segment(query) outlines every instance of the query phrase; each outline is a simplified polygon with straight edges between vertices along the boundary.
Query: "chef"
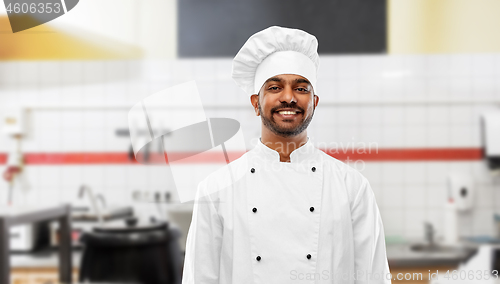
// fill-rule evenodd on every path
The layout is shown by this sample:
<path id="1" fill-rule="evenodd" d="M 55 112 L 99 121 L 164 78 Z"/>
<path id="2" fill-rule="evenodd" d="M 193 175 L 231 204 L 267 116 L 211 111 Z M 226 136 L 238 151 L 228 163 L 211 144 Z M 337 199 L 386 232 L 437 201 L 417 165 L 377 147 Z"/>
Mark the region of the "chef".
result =
<path id="1" fill-rule="evenodd" d="M 314 147 L 307 135 L 307 129 L 320 99 L 315 93 L 319 57 L 317 51 L 318 42 L 314 36 L 300 30 L 273 26 L 257 33 L 250 37 L 233 60 L 233 79 L 249 96 L 256 115 L 261 117 L 261 136 L 255 148 L 229 164 L 229 170 L 220 170 L 212 174 L 199 184 L 187 240 L 183 279 L 184 284 L 229 284 L 334 283 L 391 283 L 386 253 L 383 226 L 373 192 L 366 178 L 357 171 Z"/>

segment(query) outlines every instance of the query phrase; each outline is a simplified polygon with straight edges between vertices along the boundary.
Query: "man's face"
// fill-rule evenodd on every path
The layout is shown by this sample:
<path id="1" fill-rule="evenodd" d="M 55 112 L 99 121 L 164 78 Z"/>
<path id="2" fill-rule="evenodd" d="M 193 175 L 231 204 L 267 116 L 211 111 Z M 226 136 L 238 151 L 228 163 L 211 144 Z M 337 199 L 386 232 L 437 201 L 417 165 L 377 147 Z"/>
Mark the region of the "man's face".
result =
<path id="1" fill-rule="evenodd" d="M 284 137 L 292 137 L 301 133 L 306 130 L 312 118 L 319 99 L 313 92 L 312 87 L 308 80 L 302 76 L 289 74 L 284 74 L 271 77 L 265 82 L 258 95 L 252 95 L 251 99 L 257 115 L 261 115 L 262 121 L 265 127 L 275 134 Z"/>

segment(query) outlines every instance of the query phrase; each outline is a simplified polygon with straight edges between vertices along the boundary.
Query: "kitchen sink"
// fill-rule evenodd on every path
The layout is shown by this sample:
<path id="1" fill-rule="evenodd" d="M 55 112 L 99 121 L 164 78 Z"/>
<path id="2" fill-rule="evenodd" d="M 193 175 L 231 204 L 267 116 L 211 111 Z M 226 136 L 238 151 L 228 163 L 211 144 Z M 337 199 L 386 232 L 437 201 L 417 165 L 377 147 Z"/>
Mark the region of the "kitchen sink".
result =
<path id="1" fill-rule="evenodd" d="M 410 246 L 410 250 L 417 252 L 438 253 L 446 253 L 461 254 L 467 252 L 467 248 L 463 247 L 459 247 L 447 246 L 432 244 L 415 244 Z"/>
<path id="2" fill-rule="evenodd" d="M 101 213 L 104 221 L 108 221 L 117 219 L 121 219 L 133 216 L 134 214 L 133 208 L 130 206 L 116 207 L 111 207 L 101 209 Z M 80 206 L 82 207 L 72 207 L 72 221 L 94 222 L 98 221 L 98 216 L 92 211 L 90 207 L 86 207 Z"/>

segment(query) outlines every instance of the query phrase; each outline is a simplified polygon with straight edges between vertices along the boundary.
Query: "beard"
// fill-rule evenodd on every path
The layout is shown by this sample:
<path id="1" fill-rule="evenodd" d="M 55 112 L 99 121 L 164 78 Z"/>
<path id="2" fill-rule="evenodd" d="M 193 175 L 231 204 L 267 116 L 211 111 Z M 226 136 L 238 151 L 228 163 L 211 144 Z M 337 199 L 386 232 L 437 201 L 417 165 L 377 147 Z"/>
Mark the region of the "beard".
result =
<path id="1" fill-rule="evenodd" d="M 258 108 L 261 115 L 261 119 L 265 127 L 266 127 L 270 130 L 275 134 L 282 137 L 286 138 L 295 136 L 301 133 L 306 130 L 313 117 L 314 113 L 314 108 L 311 115 L 306 118 L 302 118 L 302 120 L 297 126 L 293 127 L 283 127 L 279 125 L 274 119 L 273 113 L 277 110 L 283 108 L 295 108 L 299 109 L 304 114 L 304 109 L 300 108 L 295 104 L 282 103 L 281 105 L 273 108 L 270 112 L 270 117 L 267 117 L 262 111 L 261 106 L 258 100 Z"/>

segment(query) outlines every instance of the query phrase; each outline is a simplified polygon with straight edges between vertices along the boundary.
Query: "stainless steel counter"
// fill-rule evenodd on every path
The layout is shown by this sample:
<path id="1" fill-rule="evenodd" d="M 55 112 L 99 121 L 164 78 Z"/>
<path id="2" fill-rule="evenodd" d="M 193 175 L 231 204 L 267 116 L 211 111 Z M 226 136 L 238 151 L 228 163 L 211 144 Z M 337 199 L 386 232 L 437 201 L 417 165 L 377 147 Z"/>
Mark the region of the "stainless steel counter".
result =
<path id="1" fill-rule="evenodd" d="M 413 251 L 410 244 L 395 244 L 386 246 L 388 261 L 391 268 L 402 267 L 413 267 L 436 266 L 457 266 L 462 262 L 466 261 L 476 253 L 479 247 L 468 244 L 459 245 L 456 250 L 452 251 Z"/>

